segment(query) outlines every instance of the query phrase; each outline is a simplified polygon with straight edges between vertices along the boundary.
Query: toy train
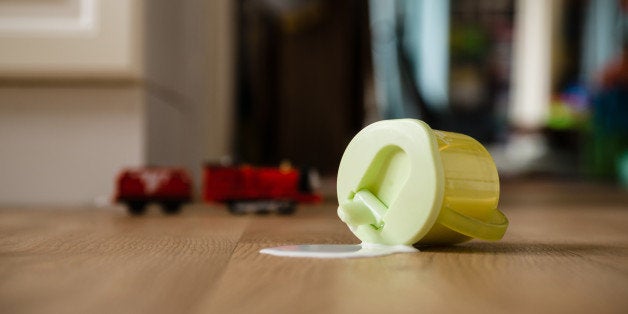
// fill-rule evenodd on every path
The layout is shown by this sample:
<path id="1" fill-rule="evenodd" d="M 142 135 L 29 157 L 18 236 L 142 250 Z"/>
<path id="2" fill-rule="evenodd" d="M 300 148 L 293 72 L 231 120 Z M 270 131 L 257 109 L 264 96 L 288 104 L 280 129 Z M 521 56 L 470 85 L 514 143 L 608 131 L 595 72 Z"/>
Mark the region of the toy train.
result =
<path id="1" fill-rule="evenodd" d="M 314 192 L 317 176 L 315 171 L 305 169 L 299 170 L 286 165 L 277 167 L 229 166 L 206 164 L 203 170 L 203 181 L 202 196 L 204 201 L 225 203 L 230 212 L 235 214 L 276 212 L 280 214 L 290 214 L 294 212 L 297 203 L 313 203 L 321 201 L 321 197 Z M 153 202 L 161 204 L 162 210 L 167 213 L 175 213 L 180 211 L 181 205 L 192 200 L 192 181 L 186 170 L 179 168 L 155 167 L 124 169 L 117 178 L 116 201 L 125 204 L 131 214 L 140 214 L 144 212 L 147 204 Z"/>
<path id="2" fill-rule="evenodd" d="M 227 204 L 230 212 L 238 214 L 255 212 L 259 213 L 276 212 L 280 214 L 290 214 L 294 212 L 297 203 L 312 203 L 321 201 L 321 197 L 314 192 L 317 176 L 314 171 L 305 169 L 300 170 L 284 165 L 277 168 L 271 167 L 255 167 L 249 166 L 231 167 L 209 164 L 204 167 L 203 180 L 204 184 L 203 193 L 203 199 L 208 202 L 223 202 Z"/>
<path id="3" fill-rule="evenodd" d="M 141 214 L 145 211 L 147 204 L 153 202 L 161 204 L 163 212 L 171 214 L 179 212 L 183 204 L 191 201 L 192 197 L 192 181 L 188 173 L 184 169 L 178 168 L 154 167 L 124 169 L 119 175 L 117 181 L 116 202 L 125 204 L 131 214 Z"/>

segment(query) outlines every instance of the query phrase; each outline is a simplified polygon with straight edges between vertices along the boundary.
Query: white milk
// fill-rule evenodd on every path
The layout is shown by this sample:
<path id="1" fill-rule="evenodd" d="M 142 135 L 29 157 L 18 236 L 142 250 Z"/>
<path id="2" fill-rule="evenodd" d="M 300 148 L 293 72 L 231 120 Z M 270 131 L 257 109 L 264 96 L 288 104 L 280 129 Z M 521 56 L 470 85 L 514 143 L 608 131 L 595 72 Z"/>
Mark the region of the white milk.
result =
<path id="1" fill-rule="evenodd" d="M 314 258 L 350 258 L 371 257 L 388 255 L 398 253 L 414 253 L 420 251 L 412 246 L 404 245 L 387 245 L 367 243 L 361 243 L 363 244 L 349 245 L 323 244 L 319 245 L 295 245 L 267 248 L 260 250 L 260 253 L 278 256 L 291 257 Z"/>

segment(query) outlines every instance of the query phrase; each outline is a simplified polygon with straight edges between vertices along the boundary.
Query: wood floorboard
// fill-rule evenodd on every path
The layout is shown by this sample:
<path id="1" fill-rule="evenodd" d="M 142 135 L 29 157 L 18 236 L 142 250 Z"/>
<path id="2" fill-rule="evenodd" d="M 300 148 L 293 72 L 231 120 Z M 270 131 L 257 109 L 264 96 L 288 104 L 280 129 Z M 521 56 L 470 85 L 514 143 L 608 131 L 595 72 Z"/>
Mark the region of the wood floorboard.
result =
<path id="1" fill-rule="evenodd" d="M 566 182 L 554 183 L 505 183 L 500 205 L 510 220 L 510 227 L 502 242 L 473 241 L 455 246 L 421 248 L 420 253 L 394 255 L 375 258 L 327 260 L 283 258 L 259 254 L 260 248 L 289 244 L 354 243 L 359 242 L 336 216 L 336 206 L 333 201 L 321 205 L 301 206 L 294 216 L 258 215 L 232 216 L 223 206 L 199 204 L 188 206 L 181 215 L 166 216 L 153 209 L 147 216 L 131 217 L 120 207 L 103 209 L 41 208 L 24 209 L 0 208 L 0 313 L 414 313 L 418 312 L 435 313 L 627 313 L 628 306 L 628 193 L 609 186 Z"/>

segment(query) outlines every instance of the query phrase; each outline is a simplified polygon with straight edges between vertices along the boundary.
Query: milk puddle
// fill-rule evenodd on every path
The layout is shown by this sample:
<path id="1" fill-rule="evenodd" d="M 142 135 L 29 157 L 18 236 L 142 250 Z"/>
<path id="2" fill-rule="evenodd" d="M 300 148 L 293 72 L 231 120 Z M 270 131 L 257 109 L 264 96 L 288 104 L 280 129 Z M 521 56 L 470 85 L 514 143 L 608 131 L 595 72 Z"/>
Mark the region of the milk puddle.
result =
<path id="1" fill-rule="evenodd" d="M 372 257 L 388 255 L 398 253 L 412 253 L 420 251 L 412 246 L 404 245 L 396 245 L 392 246 L 388 245 L 365 243 L 352 245 L 319 244 L 321 245 L 296 245 L 282 246 L 262 249 L 259 253 L 278 256 L 291 257 L 314 258 L 351 258 Z"/>

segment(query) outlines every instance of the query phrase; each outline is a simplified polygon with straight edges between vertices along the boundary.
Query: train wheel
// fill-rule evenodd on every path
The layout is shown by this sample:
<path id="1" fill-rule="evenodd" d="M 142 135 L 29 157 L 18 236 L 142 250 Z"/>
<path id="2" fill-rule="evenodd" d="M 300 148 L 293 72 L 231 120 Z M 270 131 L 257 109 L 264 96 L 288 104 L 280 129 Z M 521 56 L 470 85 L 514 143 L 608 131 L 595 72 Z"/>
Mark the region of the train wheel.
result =
<path id="1" fill-rule="evenodd" d="M 140 215 L 144 213 L 146 209 L 147 202 L 145 201 L 141 201 L 135 200 L 133 201 L 126 201 L 127 208 L 130 214 L 135 215 Z"/>
<path id="2" fill-rule="evenodd" d="M 162 211 L 167 214 L 175 214 L 180 212 L 182 207 L 182 202 L 178 201 L 164 201 L 162 202 L 161 203 Z"/>
<path id="3" fill-rule="evenodd" d="M 227 204 L 228 211 L 232 214 L 238 215 L 242 215 L 246 213 L 240 208 L 242 207 L 241 203 L 236 201 L 229 201 Z"/>
<path id="4" fill-rule="evenodd" d="M 257 210 L 256 209 L 255 214 L 260 215 L 266 215 L 270 214 L 270 210 L 266 208 L 261 208 Z"/>
<path id="5" fill-rule="evenodd" d="M 281 215 L 289 215 L 293 214 L 296 210 L 296 204 L 294 203 L 288 203 L 290 204 L 283 205 L 278 208 L 277 212 Z"/>

